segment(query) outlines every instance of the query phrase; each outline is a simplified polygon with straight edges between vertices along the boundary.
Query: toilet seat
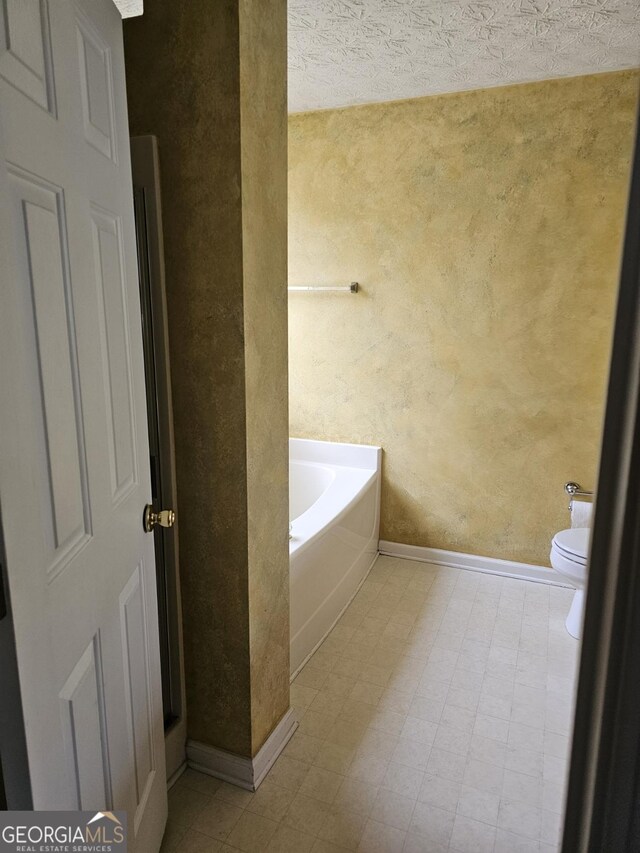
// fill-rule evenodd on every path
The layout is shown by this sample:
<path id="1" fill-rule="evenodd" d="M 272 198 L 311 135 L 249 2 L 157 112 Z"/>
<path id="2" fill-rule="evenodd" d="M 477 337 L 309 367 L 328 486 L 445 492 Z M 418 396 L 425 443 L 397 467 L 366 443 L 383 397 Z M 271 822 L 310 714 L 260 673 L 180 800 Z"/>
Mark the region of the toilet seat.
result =
<path id="1" fill-rule="evenodd" d="M 566 577 L 579 587 L 584 586 L 586 579 L 590 528 L 574 528 L 558 532 L 553 538 L 550 557 L 553 568 Z"/>
<path id="2" fill-rule="evenodd" d="M 552 546 L 559 552 L 568 559 L 580 564 L 586 565 L 588 553 L 590 528 L 572 528 L 560 531 L 553 537 Z"/>

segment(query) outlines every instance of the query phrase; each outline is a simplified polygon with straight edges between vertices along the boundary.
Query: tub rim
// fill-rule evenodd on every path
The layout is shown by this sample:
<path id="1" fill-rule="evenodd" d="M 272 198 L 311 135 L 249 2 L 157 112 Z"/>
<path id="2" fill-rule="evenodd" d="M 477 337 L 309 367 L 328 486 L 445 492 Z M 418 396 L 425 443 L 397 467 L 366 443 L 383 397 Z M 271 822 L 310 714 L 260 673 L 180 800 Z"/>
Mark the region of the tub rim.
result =
<path id="1" fill-rule="evenodd" d="M 326 467 L 335 471 L 336 475 L 333 481 L 318 499 L 303 513 L 291 521 L 292 525 L 301 519 L 310 518 L 317 514 L 321 516 L 324 520 L 320 526 L 315 526 L 307 536 L 296 536 L 292 527 L 293 536 L 289 541 L 289 556 L 290 560 L 301 553 L 322 536 L 325 531 L 344 517 L 370 485 L 378 479 L 380 469 L 361 468 L 294 459 L 296 462 L 314 467 Z M 332 495 L 349 475 L 359 484 L 355 491 L 349 493 L 349 499 L 345 502 L 341 502 L 338 511 L 330 514 L 322 511 Z"/>

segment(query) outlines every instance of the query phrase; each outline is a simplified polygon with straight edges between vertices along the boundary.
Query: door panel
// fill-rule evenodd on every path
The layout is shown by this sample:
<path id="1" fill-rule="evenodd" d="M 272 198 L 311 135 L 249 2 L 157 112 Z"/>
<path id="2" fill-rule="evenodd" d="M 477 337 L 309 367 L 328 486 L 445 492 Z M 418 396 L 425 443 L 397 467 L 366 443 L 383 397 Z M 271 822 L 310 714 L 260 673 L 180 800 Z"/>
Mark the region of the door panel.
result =
<path id="1" fill-rule="evenodd" d="M 105 700 L 99 638 L 96 634 L 83 653 L 60 693 L 61 708 L 65 739 L 67 744 L 68 768 L 76 794 L 76 809 L 90 809 L 95 802 L 105 802 L 108 809 L 112 809 L 111 780 L 108 756 L 108 744 L 104 712 Z"/>
<path id="2" fill-rule="evenodd" d="M 135 428 L 129 378 L 131 374 L 130 349 L 127 331 L 126 286 L 123 264 L 122 228 L 119 218 L 92 205 L 91 213 L 95 272 L 98 295 L 97 299 L 100 322 L 100 339 L 103 367 L 103 377 L 109 439 L 109 464 L 111 479 L 111 499 L 114 506 L 129 493 L 137 483 L 135 449 Z"/>
<path id="3" fill-rule="evenodd" d="M 31 321 L 25 331 L 33 341 L 34 362 L 31 366 L 31 374 L 40 391 L 42 421 L 40 425 L 38 445 L 32 449 L 40 461 L 40 523 L 45 527 L 46 570 L 51 580 L 90 536 L 90 515 L 87 476 L 84 455 L 84 435 L 79 409 L 78 369 L 63 206 L 61 190 L 22 173 L 13 167 L 8 169 L 16 251 L 22 279 L 28 285 L 23 292 L 25 318 L 31 313 Z"/>
<path id="4" fill-rule="evenodd" d="M 2 57 L 0 61 L 0 74 L 20 92 L 48 111 L 54 112 L 53 74 L 51 64 L 51 50 L 48 5 L 44 2 L 23 2 L 23 0 L 3 0 L 0 16 L 0 45 L 2 45 Z"/>
<path id="5" fill-rule="evenodd" d="M 120 16 L 110 0 L 3 1 L 0 45 L 0 246 L 3 274 L 0 343 L 0 499 L 33 800 L 35 809 L 128 809 L 132 851 L 152 853 L 159 848 L 166 812 L 166 798 L 153 536 L 143 533 L 142 511 L 151 498 L 143 360 Z"/>
<path id="6" fill-rule="evenodd" d="M 142 579 L 144 575 L 139 565 L 120 597 L 120 616 L 123 641 L 123 648 L 130 746 L 135 768 L 136 806 L 136 823 L 140 818 L 140 809 L 148 795 L 147 790 L 155 768 L 154 748 L 152 734 L 153 723 L 150 714 L 151 707 L 149 686 L 150 680 L 150 673 L 148 668 L 147 641 L 144 631 L 146 603 Z"/>
<path id="7" fill-rule="evenodd" d="M 76 19 L 80 83 L 81 87 L 83 120 L 85 139 L 105 156 L 115 161 L 116 157 L 114 125 L 113 81 L 111 67 L 111 50 L 87 17 L 76 10 Z"/>

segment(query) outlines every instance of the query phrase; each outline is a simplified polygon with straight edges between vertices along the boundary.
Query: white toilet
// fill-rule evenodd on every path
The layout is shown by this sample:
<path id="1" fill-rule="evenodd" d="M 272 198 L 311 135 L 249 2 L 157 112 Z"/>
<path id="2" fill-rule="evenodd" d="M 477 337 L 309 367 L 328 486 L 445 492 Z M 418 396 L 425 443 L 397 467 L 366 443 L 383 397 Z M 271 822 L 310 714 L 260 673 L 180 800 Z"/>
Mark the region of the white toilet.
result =
<path id="1" fill-rule="evenodd" d="M 590 532 L 590 528 L 571 528 L 556 533 L 552 540 L 550 556 L 551 565 L 557 572 L 565 577 L 576 589 L 573 601 L 565 623 L 568 633 L 576 639 L 581 639 L 584 605 L 584 595 L 587 578 L 587 566 Z"/>

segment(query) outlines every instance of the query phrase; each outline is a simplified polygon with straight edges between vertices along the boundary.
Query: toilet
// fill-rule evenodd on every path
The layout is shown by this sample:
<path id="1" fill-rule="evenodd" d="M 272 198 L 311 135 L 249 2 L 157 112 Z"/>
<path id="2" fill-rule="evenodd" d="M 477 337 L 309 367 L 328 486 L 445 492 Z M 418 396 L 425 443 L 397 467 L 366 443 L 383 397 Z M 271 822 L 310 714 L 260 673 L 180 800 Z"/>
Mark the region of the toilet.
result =
<path id="1" fill-rule="evenodd" d="M 553 537 L 551 546 L 550 559 L 551 565 L 557 572 L 565 577 L 576 589 L 572 604 L 565 623 L 568 633 L 577 640 L 581 638 L 584 607 L 584 595 L 587 578 L 587 563 L 589 546 L 590 528 L 572 528 L 560 531 Z"/>

